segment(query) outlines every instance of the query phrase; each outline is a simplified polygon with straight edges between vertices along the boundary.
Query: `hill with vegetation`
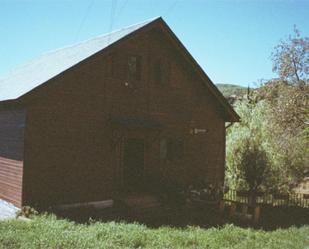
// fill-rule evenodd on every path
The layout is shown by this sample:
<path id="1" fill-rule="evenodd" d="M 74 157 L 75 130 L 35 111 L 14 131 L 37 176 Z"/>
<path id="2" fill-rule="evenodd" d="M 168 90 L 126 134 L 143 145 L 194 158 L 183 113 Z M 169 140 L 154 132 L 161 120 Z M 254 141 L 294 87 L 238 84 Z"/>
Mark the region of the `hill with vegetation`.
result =
<path id="1" fill-rule="evenodd" d="M 234 95 L 235 96 L 241 97 L 247 94 L 247 87 L 239 86 L 241 85 L 231 84 L 226 84 L 218 83 L 216 85 L 223 95 L 227 98 Z"/>
<path id="2" fill-rule="evenodd" d="M 220 84 L 216 84 L 216 85 L 219 90 L 228 101 L 229 103 L 233 105 L 239 100 L 243 100 L 246 95 L 247 95 L 248 91 L 247 87 L 239 86 L 241 85 L 230 84 L 226 84 L 218 83 Z"/>

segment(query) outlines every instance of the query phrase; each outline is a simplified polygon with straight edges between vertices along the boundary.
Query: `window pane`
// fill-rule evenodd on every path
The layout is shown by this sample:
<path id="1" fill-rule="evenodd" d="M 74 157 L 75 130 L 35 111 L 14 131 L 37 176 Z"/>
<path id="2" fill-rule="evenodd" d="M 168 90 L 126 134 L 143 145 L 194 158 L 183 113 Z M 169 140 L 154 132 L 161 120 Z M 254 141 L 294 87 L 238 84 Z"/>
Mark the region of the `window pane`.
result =
<path id="1" fill-rule="evenodd" d="M 175 157 L 178 158 L 182 158 L 184 153 L 184 143 L 182 139 L 177 139 L 175 142 Z"/>
<path id="2" fill-rule="evenodd" d="M 167 144 L 167 157 L 169 160 L 173 160 L 182 158 L 184 153 L 184 141 L 181 139 L 170 139 Z"/>
<path id="3" fill-rule="evenodd" d="M 127 63 L 128 69 L 128 79 L 135 80 L 139 80 L 141 77 L 141 58 L 138 56 L 129 56 L 128 59 L 128 65 Z"/>
<path id="4" fill-rule="evenodd" d="M 154 61 L 153 66 L 152 73 L 153 81 L 157 84 L 165 84 L 165 85 L 169 84 L 170 78 L 170 71 L 171 65 L 170 67 L 170 62 L 168 61 L 158 59 Z"/>
<path id="5" fill-rule="evenodd" d="M 162 79 L 161 64 L 160 60 L 156 60 L 154 64 L 153 73 L 154 80 L 156 84 L 160 84 L 162 83 Z"/>
<path id="6" fill-rule="evenodd" d="M 160 159 L 166 159 L 167 155 L 167 140 L 164 138 L 160 140 Z"/>
<path id="7" fill-rule="evenodd" d="M 165 84 L 169 84 L 170 80 L 171 65 L 170 62 L 167 62 L 165 67 L 165 71 L 164 78 Z"/>
<path id="8" fill-rule="evenodd" d="M 106 58 L 104 62 L 105 76 L 108 77 L 115 77 L 115 76 L 114 67 L 115 69 L 114 60 L 115 62 L 114 58 L 114 54 L 109 54 Z"/>
<path id="9" fill-rule="evenodd" d="M 130 56 L 128 60 L 128 67 L 130 74 L 136 74 L 137 58 L 134 56 Z"/>

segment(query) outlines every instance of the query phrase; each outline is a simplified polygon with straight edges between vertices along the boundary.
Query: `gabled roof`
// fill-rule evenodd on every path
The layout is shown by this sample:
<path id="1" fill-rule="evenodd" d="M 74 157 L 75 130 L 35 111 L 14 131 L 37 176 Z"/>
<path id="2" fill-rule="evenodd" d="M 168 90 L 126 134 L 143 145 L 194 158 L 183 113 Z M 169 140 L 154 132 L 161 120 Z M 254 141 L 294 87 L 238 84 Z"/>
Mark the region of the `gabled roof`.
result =
<path id="1" fill-rule="evenodd" d="M 112 32 L 108 34 L 102 35 L 94 38 L 74 45 L 59 49 L 46 53 L 24 65 L 17 68 L 13 71 L 5 78 L 0 80 L 0 101 L 15 99 L 23 95 L 73 66 L 112 44 L 124 37 L 154 21 L 159 18 L 155 18 Z"/>
<path id="2" fill-rule="evenodd" d="M 0 80 L 0 102 L 8 102 L 19 98 L 39 86 L 70 68 L 102 50 L 111 46 L 121 40 L 132 35 L 147 26 L 153 23 L 158 22 L 169 37 L 182 54 L 187 61 L 194 69 L 204 82 L 205 85 L 218 101 L 227 115 L 226 117 L 226 121 L 234 122 L 239 121 L 240 118 L 222 94 L 212 82 L 207 75 L 180 41 L 161 17 L 157 17 L 104 35 L 70 46 L 47 53 L 35 59 L 24 65 L 17 68 L 13 71 L 5 78 Z"/>

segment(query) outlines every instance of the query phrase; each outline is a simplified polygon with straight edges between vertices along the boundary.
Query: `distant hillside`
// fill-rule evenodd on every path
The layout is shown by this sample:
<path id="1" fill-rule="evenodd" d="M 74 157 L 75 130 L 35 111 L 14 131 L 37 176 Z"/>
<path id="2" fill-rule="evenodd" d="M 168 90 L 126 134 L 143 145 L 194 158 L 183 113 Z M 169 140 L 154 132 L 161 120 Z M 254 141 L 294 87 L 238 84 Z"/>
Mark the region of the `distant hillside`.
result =
<path id="1" fill-rule="evenodd" d="M 240 85 L 228 84 L 216 84 L 216 85 L 223 95 L 227 98 L 231 97 L 233 95 L 238 97 L 242 97 L 247 94 L 247 87 L 239 86 Z"/>

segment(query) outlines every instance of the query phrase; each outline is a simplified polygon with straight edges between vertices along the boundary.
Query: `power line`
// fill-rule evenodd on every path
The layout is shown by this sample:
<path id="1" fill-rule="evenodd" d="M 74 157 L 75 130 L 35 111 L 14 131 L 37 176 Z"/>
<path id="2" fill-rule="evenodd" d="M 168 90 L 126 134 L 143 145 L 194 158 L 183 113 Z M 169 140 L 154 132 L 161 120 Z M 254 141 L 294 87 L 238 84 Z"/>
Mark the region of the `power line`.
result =
<path id="1" fill-rule="evenodd" d="M 87 18 L 92 7 L 94 3 L 94 0 L 92 0 L 89 4 L 87 8 L 84 16 L 81 21 L 80 25 L 77 31 L 75 38 L 75 43 L 79 37 L 80 32 Z"/>
<path id="2" fill-rule="evenodd" d="M 118 13 L 115 18 L 116 19 L 119 17 L 125 8 L 128 2 L 128 0 L 125 0 L 123 4 L 119 9 Z"/>
<path id="3" fill-rule="evenodd" d="M 112 29 L 114 24 L 115 14 L 116 9 L 117 5 L 117 0 L 112 0 L 111 4 L 111 8 L 110 23 L 109 29 L 108 34 L 109 32 L 110 33 Z M 110 34 L 109 33 L 108 40 L 107 44 L 111 43 L 110 42 L 110 36 L 111 38 Z"/>
<path id="4" fill-rule="evenodd" d="M 172 11 L 178 3 L 179 1 L 180 0 L 175 0 L 167 9 L 164 13 L 163 16 L 167 16 L 166 15 L 170 13 L 168 12 L 172 12 Z"/>

